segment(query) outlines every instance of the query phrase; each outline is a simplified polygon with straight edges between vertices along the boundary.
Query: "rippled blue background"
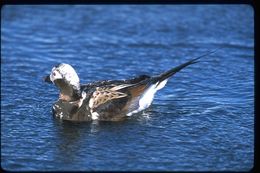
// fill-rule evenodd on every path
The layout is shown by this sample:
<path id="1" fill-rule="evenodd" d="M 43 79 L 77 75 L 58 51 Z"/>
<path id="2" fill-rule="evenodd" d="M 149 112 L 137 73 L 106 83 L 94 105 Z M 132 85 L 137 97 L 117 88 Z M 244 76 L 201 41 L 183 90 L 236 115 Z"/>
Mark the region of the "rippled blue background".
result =
<path id="1" fill-rule="evenodd" d="M 3 6 L 1 13 L 1 167 L 7 170 L 132 170 L 207 171 L 229 170 L 244 171 L 251 169 L 254 162 L 254 52 L 254 12 L 252 7 L 245 5 L 104 5 L 47 6 L 29 5 L 17 6 Z M 158 74 L 190 59 L 220 47 L 222 48 L 212 55 L 203 58 L 201 63 L 195 64 L 181 71 L 170 80 L 165 88 L 158 92 L 151 107 L 142 113 L 122 122 L 98 122 L 80 123 L 60 122 L 52 118 L 51 106 L 58 96 L 58 91 L 54 86 L 43 83 L 42 77 L 49 73 L 53 65 L 63 62 L 71 64 L 79 74 L 82 83 L 105 79 L 123 79 L 142 74 Z"/>

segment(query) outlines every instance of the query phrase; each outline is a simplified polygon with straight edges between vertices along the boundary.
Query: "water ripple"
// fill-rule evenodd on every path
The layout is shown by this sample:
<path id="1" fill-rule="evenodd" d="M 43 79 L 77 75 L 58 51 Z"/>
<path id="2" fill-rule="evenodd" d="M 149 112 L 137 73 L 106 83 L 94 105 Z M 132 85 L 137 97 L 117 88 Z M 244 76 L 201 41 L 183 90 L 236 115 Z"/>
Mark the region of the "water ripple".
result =
<path id="1" fill-rule="evenodd" d="M 187 5 L 183 6 L 161 5 L 147 6 L 112 5 L 64 6 L 53 5 L 35 6 L 25 5 L 23 6 L 5 6 L 2 11 L 1 46 L 1 163 L 4 169 L 16 171 L 62 171 L 66 170 L 79 171 L 91 170 L 96 171 L 144 170 L 173 171 L 246 171 L 252 168 L 254 155 L 254 48 L 253 10 L 245 5 L 217 6 L 219 5 L 201 6 Z M 53 119 L 51 110 L 52 104 L 58 98 L 58 89 L 43 82 L 43 77 L 49 73 L 53 65 L 63 62 L 73 64 L 83 83 L 106 79 L 123 79 L 142 74 L 155 75 L 203 54 L 221 47 L 216 53 L 203 58 L 197 63 L 184 69 L 169 80 L 165 88 L 159 91 L 150 108 L 122 122 L 96 122 L 76 123 L 60 121 Z"/>

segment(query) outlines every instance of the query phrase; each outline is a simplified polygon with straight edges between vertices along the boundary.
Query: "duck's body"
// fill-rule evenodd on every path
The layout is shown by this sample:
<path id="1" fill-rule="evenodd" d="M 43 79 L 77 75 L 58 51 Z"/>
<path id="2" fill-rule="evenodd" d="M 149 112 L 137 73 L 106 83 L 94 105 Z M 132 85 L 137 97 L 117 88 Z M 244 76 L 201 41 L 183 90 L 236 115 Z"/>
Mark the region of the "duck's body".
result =
<path id="1" fill-rule="evenodd" d="M 127 108 L 127 102 L 129 102 L 131 97 L 133 97 L 130 92 L 131 88 L 128 92 L 127 90 L 131 87 L 139 82 L 149 78 L 150 77 L 144 75 L 128 80 L 114 80 L 100 81 L 83 85 L 81 87 L 81 96 L 78 100 L 72 101 L 68 101 L 60 99 L 53 105 L 53 114 L 58 118 L 66 120 L 79 121 L 104 120 L 102 121 L 116 121 L 121 120 L 125 118 L 130 115 L 133 108 Z"/>
<path id="2" fill-rule="evenodd" d="M 60 90 L 60 96 L 58 101 L 53 106 L 53 113 L 55 117 L 65 120 L 76 121 L 89 121 L 93 120 L 110 121 L 118 121 L 141 111 L 149 107 L 152 102 L 156 92 L 165 86 L 169 78 L 177 72 L 189 65 L 196 63 L 199 58 L 191 60 L 174 68 L 159 75 L 150 77 L 151 76 L 143 75 L 127 80 L 116 80 L 100 81 L 84 85 L 80 85 L 78 76 L 74 69 L 69 64 L 61 64 L 53 68 L 51 74 L 45 78 L 45 81 L 54 83 Z"/>

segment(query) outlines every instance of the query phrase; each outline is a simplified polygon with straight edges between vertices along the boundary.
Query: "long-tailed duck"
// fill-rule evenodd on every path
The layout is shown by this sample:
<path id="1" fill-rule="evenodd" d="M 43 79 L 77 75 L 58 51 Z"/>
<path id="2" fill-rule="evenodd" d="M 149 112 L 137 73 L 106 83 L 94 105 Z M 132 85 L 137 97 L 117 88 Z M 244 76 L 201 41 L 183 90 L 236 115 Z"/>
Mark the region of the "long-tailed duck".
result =
<path id="1" fill-rule="evenodd" d="M 54 103 L 52 108 L 54 116 L 63 120 L 78 121 L 89 121 L 93 120 L 112 121 L 118 121 L 141 111 L 149 107 L 152 102 L 156 92 L 164 87 L 170 77 L 182 69 L 190 65 L 198 62 L 198 59 L 214 52 L 211 52 L 189 61 L 171 69 L 170 70 L 155 76 L 142 75 L 131 79 L 123 80 L 111 80 L 99 81 L 83 85 L 80 85 L 79 77 L 71 65 L 62 63 L 52 68 L 51 74 L 45 77 L 45 81 L 54 84 L 59 88 L 60 92 L 58 101 Z"/>

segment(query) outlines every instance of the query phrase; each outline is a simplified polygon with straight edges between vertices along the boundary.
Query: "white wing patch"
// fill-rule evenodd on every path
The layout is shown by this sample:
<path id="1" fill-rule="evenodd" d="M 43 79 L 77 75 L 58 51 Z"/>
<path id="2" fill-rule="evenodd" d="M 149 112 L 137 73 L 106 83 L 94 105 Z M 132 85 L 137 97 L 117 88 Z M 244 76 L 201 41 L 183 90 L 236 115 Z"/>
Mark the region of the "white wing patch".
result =
<path id="1" fill-rule="evenodd" d="M 91 116 L 92 120 L 97 120 L 99 118 L 99 114 L 97 112 L 93 112 L 92 114 L 91 112 Z"/>
<path id="2" fill-rule="evenodd" d="M 169 78 L 166 79 L 160 83 L 159 84 L 156 88 L 157 91 L 163 88 L 166 84 Z"/>
<path id="3" fill-rule="evenodd" d="M 123 85 L 119 85 L 112 88 L 109 90 L 116 91 L 126 87 L 132 86 L 134 84 L 121 84 Z"/>
<path id="4" fill-rule="evenodd" d="M 141 97 L 141 99 L 139 101 L 139 107 L 138 109 L 131 112 L 127 114 L 127 116 L 131 116 L 132 114 L 137 113 L 149 107 L 151 104 L 154 98 L 155 93 L 159 90 L 163 88 L 166 84 L 168 80 L 168 78 L 163 81 L 159 83 L 158 81 L 156 84 L 151 85 Z"/>
<path id="5" fill-rule="evenodd" d="M 143 110 L 149 107 L 153 100 L 155 94 L 157 90 L 156 91 L 156 86 L 158 83 L 151 85 L 145 93 L 144 93 L 139 101 L 139 109 L 142 110 Z"/>

